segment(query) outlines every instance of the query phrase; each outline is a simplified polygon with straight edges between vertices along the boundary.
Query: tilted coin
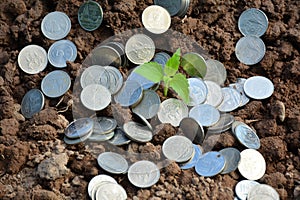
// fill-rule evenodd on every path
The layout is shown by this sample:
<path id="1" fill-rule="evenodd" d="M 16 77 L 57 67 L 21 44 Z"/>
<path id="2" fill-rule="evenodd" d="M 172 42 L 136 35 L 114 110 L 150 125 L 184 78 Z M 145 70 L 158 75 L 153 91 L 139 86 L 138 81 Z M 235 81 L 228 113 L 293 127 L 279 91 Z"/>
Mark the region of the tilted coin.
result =
<path id="1" fill-rule="evenodd" d="M 101 182 L 97 182 L 92 189 L 91 194 L 90 196 L 92 200 L 97 200 L 97 192 L 99 188 L 103 185 L 105 185 L 109 183 L 113 183 L 108 181 L 103 181 Z M 116 182 L 115 184 L 117 184 Z"/>
<path id="2" fill-rule="evenodd" d="M 134 105 L 136 103 L 141 100 L 143 93 L 143 89 L 141 85 L 137 82 L 132 80 L 128 80 L 124 82 L 122 88 L 115 94 L 114 98 L 115 102 L 120 104 L 121 106 L 126 107 Z"/>
<path id="3" fill-rule="evenodd" d="M 129 63 L 128 62 L 125 52 L 125 47 L 122 43 L 118 42 L 117 42 L 111 41 L 113 42 L 108 42 L 106 45 L 111 47 L 115 49 L 119 54 L 121 58 L 121 66 L 125 66 Z M 117 67 L 116 65 L 115 67 Z"/>
<path id="4" fill-rule="evenodd" d="M 151 119 L 153 117 L 158 113 L 161 101 L 158 95 L 155 91 L 151 90 L 148 90 L 144 91 L 143 97 L 139 104 L 132 109 L 133 112 L 138 114 L 142 116 L 147 119 Z"/>
<path id="5" fill-rule="evenodd" d="M 109 90 L 112 95 L 117 93 L 119 91 L 123 84 L 123 77 L 121 73 L 117 68 L 110 66 L 106 66 L 104 67 L 108 74 L 108 80 L 109 80 L 107 84 L 105 85 Z"/>
<path id="6" fill-rule="evenodd" d="M 234 121 L 231 126 L 231 130 L 234 135 L 235 135 L 235 129 L 238 125 L 245 124 L 242 122 L 238 121 Z"/>
<path id="7" fill-rule="evenodd" d="M 265 13 L 262 11 L 258 9 L 254 8 L 250 8 L 250 9 L 244 11 L 240 16 L 238 22 L 238 27 L 241 33 L 245 36 L 255 36 L 259 37 L 263 35 L 267 30 L 268 26 L 268 19 Z"/>
<path id="8" fill-rule="evenodd" d="M 140 67 L 141 66 L 137 66 L 129 75 L 127 79 L 128 80 L 132 80 L 137 82 L 142 86 L 144 90 L 148 89 L 154 86 L 155 84 L 155 83 L 147 79 L 143 76 L 136 73 L 135 72 L 136 69 Z"/>
<path id="9" fill-rule="evenodd" d="M 78 20 L 80 25 L 84 30 L 89 31 L 93 31 L 97 29 L 101 24 L 103 20 L 103 11 L 101 6 L 95 1 L 90 0 L 88 1 L 83 3 L 80 7 L 78 11 Z"/>
<path id="10" fill-rule="evenodd" d="M 179 165 L 181 169 L 189 169 L 194 167 L 198 161 L 201 155 L 202 155 L 202 151 L 198 145 L 193 144 L 195 151 L 194 155 L 191 159 L 191 160 L 186 163 L 182 164 Z"/>
<path id="11" fill-rule="evenodd" d="M 177 14 L 177 16 L 182 17 L 184 17 L 186 14 L 188 10 L 190 4 L 190 0 L 181 0 L 181 7 Z"/>
<path id="12" fill-rule="evenodd" d="M 142 34 L 135 34 L 137 35 L 133 35 L 127 42 L 125 46 L 125 51 L 128 59 L 133 63 L 138 65 L 143 64 L 146 62 L 152 61 L 151 60 L 155 53 L 155 45 L 153 41 L 149 36 Z"/>
<path id="13" fill-rule="evenodd" d="M 259 184 L 258 182 L 249 180 L 243 180 L 239 182 L 238 182 L 236 186 L 235 187 L 235 192 L 239 199 L 242 200 L 247 200 L 247 196 L 250 191 L 254 186 Z"/>
<path id="14" fill-rule="evenodd" d="M 66 93 L 69 89 L 71 85 L 71 81 L 70 77 L 65 71 L 59 70 L 55 70 L 46 75 L 43 79 L 41 83 L 41 89 L 44 94 L 48 97 L 53 98 L 59 97 Z"/>
<path id="15" fill-rule="evenodd" d="M 179 163 L 186 162 L 191 159 L 191 158 L 195 151 L 193 144 L 187 137 L 183 136 L 176 135 L 170 137 L 165 140 L 162 147 L 162 151 L 165 157 L 169 159 Z"/>
<path id="16" fill-rule="evenodd" d="M 67 144 L 73 145 L 76 144 L 86 141 L 92 134 L 92 131 L 91 131 L 86 135 L 85 135 L 82 137 L 74 139 L 71 139 L 66 136 L 64 136 L 64 142 Z"/>
<path id="17" fill-rule="evenodd" d="M 227 73 L 226 69 L 223 64 L 219 61 L 218 60 L 208 59 L 207 61 L 206 59 L 207 70 L 206 74 L 203 79 L 206 80 L 212 81 L 216 83 L 221 86 L 222 85 L 223 85 L 227 77 Z"/>
<path id="18" fill-rule="evenodd" d="M 160 172 L 158 167 L 152 162 L 144 160 L 140 161 L 139 161 L 131 165 L 128 170 L 128 178 L 131 183 L 137 187 L 142 188 L 147 188 L 157 183 L 160 177 Z"/>
<path id="19" fill-rule="evenodd" d="M 74 139 L 79 138 L 85 136 L 91 132 L 93 130 L 94 124 L 93 120 L 89 118 L 80 118 L 76 120 L 72 122 L 71 122 L 65 130 L 65 136 L 69 138 L 70 139 Z"/>
<path id="20" fill-rule="evenodd" d="M 105 87 L 101 85 L 97 84 L 92 84 L 87 86 L 81 91 L 80 98 L 83 105 L 90 110 L 97 111 L 99 111 L 105 109 L 111 102 L 111 95 L 108 89 Z"/>
<path id="21" fill-rule="evenodd" d="M 109 140 L 108 141 L 109 143 L 114 145 L 119 146 L 127 144 L 129 144 L 131 141 L 126 135 L 124 131 L 119 128 L 116 128 L 114 132 L 114 136 Z"/>
<path id="22" fill-rule="evenodd" d="M 254 99 L 264 99 L 268 98 L 273 94 L 274 90 L 274 86 L 270 79 L 267 78 L 262 76 L 254 76 L 247 79 L 244 84 L 244 90 L 247 96 Z"/>
<path id="23" fill-rule="evenodd" d="M 157 53 L 156 53 L 152 61 L 157 63 L 161 64 L 164 69 L 164 67 L 165 65 L 170 58 L 170 55 L 164 52 L 159 52 Z"/>
<path id="24" fill-rule="evenodd" d="M 190 52 L 183 55 L 182 58 L 181 64 L 184 69 L 189 73 L 192 73 L 194 77 L 195 76 L 203 78 L 205 76 L 207 69 L 206 62 L 204 58 L 199 54 L 194 52 Z"/>
<path id="25" fill-rule="evenodd" d="M 208 104 L 213 106 L 216 107 L 220 105 L 223 99 L 223 94 L 220 86 L 216 83 L 212 81 L 204 81 L 207 87 L 208 91 L 208 92 L 205 104 Z"/>
<path id="26" fill-rule="evenodd" d="M 102 66 L 96 65 L 92 65 L 85 69 L 84 70 L 81 75 L 80 80 L 81 87 L 84 88 L 89 85 L 93 84 L 108 85 L 109 81 L 109 72 Z"/>
<path id="27" fill-rule="evenodd" d="M 168 11 L 164 8 L 160 6 L 156 5 L 153 5 L 149 6 L 143 11 L 142 16 L 142 22 L 144 26 L 148 31 L 153 33 L 156 34 L 161 34 L 167 31 L 169 28 L 171 24 L 171 17 Z"/>
<path id="28" fill-rule="evenodd" d="M 189 93 L 190 101 L 188 105 L 191 106 L 195 106 L 200 104 L 204 102 L 206 99 L 208 91 L 207 87 L 203 80 L 199 78 L 188 78 L 189 88 Z"/>
<path id="29" fill-rule="evenodd" d="M 152 131 L 146 126 L 144 126 L 136 122 L 130 121 L 123 125 L 123 129 L 127 136 L 129 138 L 134 141 L 143 143 L 146 142 L 151 141 L 153 136 L 152 133 Z"/>
<path id="30" fill-rule="evenodd" d="M 94 123 L 93 132 L 95 134 L 106 134 L 111 132 L 114 131 L 117 126 L 117 122 L 114 118 L 102 117 L 98 117 L 93 119 Z"/>
<path id="31" fill-rule="evenodd" d="M 94 186 L 98 183 L 104 182 L 108 182 L 117 183 L 117 181 L 112 177 L 107 175 L 101 174 L 102 175 L 98 175 L 92 178 L 89 183 L 88 186 L 88 193 L 91 198 L 91 193 Z"/>
<path id="32" fill-rule="evenodd" d="M 246 147 L 252 149 L 259 149 L 260 147 L 260 140 L 255 131 L 245 124 L 240 124 L 235 127 L 234 132 L 235 135 L 241 144 L 242 144 Z"/>
<path id="33" fill-rule="evenodd" d="M 128 163 L 125 158 L 121 155 L 117 153 L 111 152 L 105 152 L 103 153 L 102 153 L 98 156 L 97 161 L 100 167 L 106 171 L 113 174 L 117 174 L 126 173 L 128 169 Z"/>
<path id="34" fill-rule="evenodd" d="M 211 126 L 215 124 L 219 121 L 220 117 L 220 112 L 214 107 L 208 104 L 200 104 L 202 105 L 198 105 L 192 108 L 189 113 L 189 117 L 194 118 L 200 125 L 205 126 Z"/>
<path id="35" fill-rule="evenodd" d="M 269 185 L 265 184 L 259 184 L 254 186 L 253 186 L 249 192 L 247 196 L 247 200 L 280 200 L 280 196 L 279 195 L 275 189 Z"/>
<path id="36" fill-rule="evenodd" d="M 106 45 L 102 45 L 102 46 L 97 47 L 92 51 L 90 55 L 91 63 L 93 65 L 107 66 L 111 66 L 120 67 L 122 64 L 122 57 L 118 51 L 114 48 L 110 46 Z"/>
<path id="37" fill-rule="evenodd" d="M 141 118 L 141 120 L 149 129 L 149 130 L 153 131 L 153 127 L 152 126 L 147 119 L 138 113 L 134 113 L 140 120 Z"/>
<path id="38" fill-rule="evenodd" d="M 261 178 L 265 174 L 266 168 L 266 163 L 264 158 L 261 153 L 256 150 L 252 149 L 246 149 L 241 152 L 241 160 L 238 166 L 238 169 L 242 176 L 249 180 L 257 180 Z"/>
<path id="39" fill-rule="evenodd" d="M 175 16 L 179 11 L 181 7 L 181 0 L 165 1 L 167 0 L 154 0 L 154 4 L 157 5 L 164 7 L 169 13 L 171 16 Z"/>
<path id="40" fill-rule="evenodd" d="M 228 86 L 236 90 L 240 93 L 241 97 L 241 102 L 239 107 L 241 107 L 247 104 L 250 100 L 246 95 L 244 91 L 244 83 L 240 83 L 236 82 L 238 83 L 233 83 Z"/>
<path id="41" fill-rule="evenodd" d="M 30 118 L 35 114 L 41 111 L 44 105 L 44 96 L 42 92 L 38 89 L 32 89 L 28 91 L 23 98 L 21 104 L 21 111 L 22 115 L 26 118 Z"/>
<path id="42" fill-rule="evenodd" d="M 93 142 L 102 142 L 110 140 L 114 135 L 114 131 L 112 131 L 112 132 L 104 134 L 98 134 L 93 132 L 88 139 L 88 141 Z"/>
<path id="43" fill-rule="evenodd" d="M 205 137 L 205 133 L 203 128 L 195 119 L 188 117 L 182 119 L 179 125 L 179 127 L 187 138 L 188 138 L 192 141 L 198 144 L 201 144 L 203 141 Z"/>
<path id="44" fill-rule="evenodd" d="M 266 47 L 264 43 L 259 37 L 253 36 L 244 36 L 246 37 L 242 37 L 237 43 L 235 47 L 235 53 L 238 60 L 242 63 L 243 63 L 247 65 L 253 65 L 258 63 L 262 60 L 264 56 L 266 51 Z"/>
<path id="45" fill-rule="evenodd" d="M 195 166 L 196 173 L 202 176 L 207 177 L 211 177 L 216 175 L 220 173 L 224 169 L 225 165 L 225 159 L 223 155 L 218 152 L 211 151 L 206 153 L 201 156 Z"/>
<path id="46" fill-rule="evenodd" d="M 221 174 L 226 174 L 235 171 L 237 168 L 241 158 L 240 153 L 240 151 L 235 148 L 227 148 L 220 150 L 219 153 L 224 156 L 225 160 L 225 166 Z"/>
<path id="47" fill-rule="evenodd" d="M 108 183 L 104 185 L 101 185 L 98 189 L 96 193 L 96 199 L 99 200 L 126 200 L 127 198 L 127 194 L 125 190 L 121 185 L 113 183 Z"/>
<path id="48" fill-rule="evenodd" d="M 18 64 L 21 69 L 26 73 L 31 74 L 36 74 L 42 71 L 46 68 L 48 62 L 47 53 L 43 47 L 36 45 L 28 45 L 21 50 L 18 56 Z"/>
<path id="49" fill-rule="evenodd" d="M 222 113 L 220 116 L 220 118 L 218 122 L 212 126 L 211 126 L 207 129 L 207 133 L 213 133 L 211 134 L 221 133 L 225 131 L 226 131 L 231 128 L 231 126 L 235 119 L 234 118 L 231 114 L 226 113 Z"/>
<path id="50" fill-rule="evenodd" d="M 41 30 L 45 37 L 52 40 L 59 40 L 67 36 L 71 29 L 71 21 L 70 19 L 65 13 L 57 11 L 55 11 L 46 15 L 43 19 L 41 25 Z"/>
<path id="51" fill-rule="evenodd" d="M 222 103 L 218 106 L 218 110 L 221 112 L 230 112 L 236 109 L 240 106 L 241 102 L 241 97 L 240 93 L 236 90 L 232 88 L 228 87 L 224 87 L 223 89 L 222 87 L 223 99 Z"/>
<path id="52" fill-rule="evenodd" d="M 69 40 L 61 40 L 56 42 L 51 45 L 48 51 L 48 59 L 51 65 L 58 68 L 63 68 L 67 66 L 67 61 L 74 62 L 77 56 L 77 49 L 74 43 Z"/>

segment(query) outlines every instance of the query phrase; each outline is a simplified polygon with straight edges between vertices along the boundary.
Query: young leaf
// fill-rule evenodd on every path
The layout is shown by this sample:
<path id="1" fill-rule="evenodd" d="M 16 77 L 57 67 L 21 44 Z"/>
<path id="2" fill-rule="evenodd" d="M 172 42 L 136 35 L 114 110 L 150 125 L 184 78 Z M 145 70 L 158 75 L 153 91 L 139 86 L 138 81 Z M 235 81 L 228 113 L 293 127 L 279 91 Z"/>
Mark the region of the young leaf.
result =
<path id="1" fill-rule="evenodd" d="M 141 65 L 134 70 L 134 72 L 138 74 L 155 83 L 156 83 L 160 82 L 163 78 L 164 74 L 163 75 L 163 70 L 160 64 L 159 64 L 155 62 L 149 62 Z"/>
<path id="2" fill-rule="evenodd" d="M 189 85 L 188 81 L 184 75 L 179 73 L 175 75 L 170 82 L 170 87 L 172 87 L 175 91 L 182 99 L 185 103 L 189 103 Z"/>
<path id="3" fill-rule="evenodd" d="M 167 62 L 164 69 L 164 73 L 168 76 L 171 77 L 169 76 L 174 76 L 178 70 L 180 63 L 180 48 L 178 48 L 176 52 L 173 55 Z"/>

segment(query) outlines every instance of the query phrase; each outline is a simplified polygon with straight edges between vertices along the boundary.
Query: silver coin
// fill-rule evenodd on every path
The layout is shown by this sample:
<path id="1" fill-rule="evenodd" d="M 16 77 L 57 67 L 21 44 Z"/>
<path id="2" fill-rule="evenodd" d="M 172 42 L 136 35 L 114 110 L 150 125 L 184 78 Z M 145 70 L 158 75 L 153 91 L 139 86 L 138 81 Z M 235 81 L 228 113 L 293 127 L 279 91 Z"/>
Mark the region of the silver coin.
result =
<path id="1" fill-rule="evenodd" d="M 187 138 L 188 138 L 192 141 L 198 144 L 202 144 L 203 141 L 205 137 L 205 133 L 203 128 L 195 119 L 188 117 L 182 119 L 179 125 L 179 127 Z"/>
<path id="2" fill-rule="evenodd" d="M 238 121 L 234 121 L 231 126 L 231 130 L 234 135 L 235 135 L 235 129 L 238 125 L 245 124 L 242 122 Z"/>
<path id="3" fill-rule="evenodd" d="M 132 80 L 128 80 L 126 81 L 125 81 L 122 87 L 114 97 L 115 102 L 120 104 L 121 106 L 126 107 L 131 106 L 138 102 L 142 98 L 143 90 L 142 86 L 137 82 Z"/>
<path id="4" fill-rule="evenodd" d="M 181 7 L 177 14 L 177 16 L 182 17 L 184 17 L 186 14 L 188 10 L 190 4 L 190 0 L 181 0 Z"/>
<path id="5" fill-rule="evenodd" d="M 219 121 L 220 117 L 220 112 L 214 107 L 208 104 L 200 104 L 202 105 L 198 105 L 192 108 L 189 113 L 189 117 L 194 118 L 200 125 L 205 126 L 211 126 L 215 124 Z"/>
<path id="6" fill-rule="evenodd" d="M 218 106 L 218 110 L 221 112 L 230 112 L 236 109 L 240 106 L 241 102 L 241 97 L 240 93 L 236 90 L 232 88 L 228 87 L 224 87 L 223 89 L 222 87 L 223 99 L 222 103 Z"/>
<path id="7" fill-rule="evenodd" d="M 261 153 L 256 150 L 252 149 L 246 149 L 241 152 L 241 158 L 240 162 L 238 166 L 238 169 L 242 176 L 249 180 L 257 180 L 261 178 L 265 174 L 266 168 L 266 163 L 264 158 Z"/>
<path id="8" fill-rule="evenodd" d="M 82 4 L 78 10 L 78 21 L 80 25 L 84 30 L 89 31 L 93 31 L 100 27 L 101 24 L 103 20 L 103 12 L 102 7 L 95 1 L 91 1 L 91 0 Z"/>
<path id="9" fill-rule="evenodd" d="M 160 108 L 157 114 L 159 119 L 161 123 L 169 123 L 173 126 L 179 126 L 181 120 L 186 117 L 188 116 L 188 108 L 186 104 L 181 100 L 173 98 L 168 98 L 170 99 L 165 100 L 161 103 Z"/>
<path id="10" fill-rule="evenodd" d="M 231 84 L 228 86 L 236 90 L 240 93 L 241 97 L 241 102 L 239 107 L 245 106 L 250 100 L 246 95 L 244 91 L 244 83 L 237 83 L 239 82 Z"/>
<path id="11" fill-rule="evenodd" d="M 114 136 L 109 140 L 108 141 L 109 143 L 114 145 L 119 146 L 127 144 L 129 144 L 131 141 L 126 135 L 124 131 L 119 128 L 116 128 L 114 132 Z"/>
<path id="12" fill-rule="evenodd" d="M 108 85 L 109 81 L 109 74 L 107 70 L 102 66 L 97 65 L 93 65 L 85 69 L 81 75 L 80 80 L 81 87 L 84 88 L 89 85 L 94 84 L 100 84 L 104 86 Z"/>
<path id="13" fill-rule="evenodd" d="M 246 147 L 252 149 L 259 149 L 260 147 L 260 140 L 255 131 L 245 124 L 240 124 L 235 127 L 234 132 L 235 135 L 241 144 L 242 144 Z"/>
<path id="14" fill-rule="evenodd" d="M 219 152 L 215 152 L 211 151 L 206 153 L 201 156 L 195 166 L 196 173 L 200 175 L 201 176 L 207 177 L 211 177 L 216 175 L 220 173 L 224 169 L 225 165 L 225 158 Z"/>
<path id="15" fill-rule="evenodd" d="M 75 139 L 71 139 L 66 136 L 64 136 L 64 142 L 67 144 L 72 145 L 80 143 L 85 141 L 92 135 L 92 131 L 91 130 L 88 134 L 82 137 Z"/>
<path id="16" fill-rule="evenodd" d="M 56 11 L 48 14 L 43 18 L 41 25 L 41 30 L 45 37 L 52 40 L 59 40 L 67 36 L 71 29 L 71 21 L 69 17 L 64 13 L 62 12 Z"/>
<path id="17" fill-rule="evenodd" d="M 90 197 L 92 197 L 92 193 L 91 193 L 93 188 L 94 188 L 96 184 L 103 182 L 107 182 L 116 183 L 118 182 L 112 177 L 107 175 L 101 174 L 102 175 L 98 175 L 92 178 L 89 183 L 88 186 L 88 193 Z"/>
<path id="18" fill-rule="evenodd" d="M 183 136 L 176 135 L 170 137 L 165 140 L 162 147 L 162 151 L 164 155 L 167 159 L 172 160 L 179 163 L 188 162 L 186 161 L 190 160 L 193 155 L 195 150 L 193 146 L 193 143 L 187 137 Z"/>
<path id="19" fill-rule="evenodd" d="M 42 71 L 46 68 L 48 62 L 47 53 L 43 47 L 36 45 L 28 45 L 21 50 L 18 56 L 18 64 L 21 69 L 26 73 L 31 74 L 36 74 Z"/>
<path id="20" fill-rule="evenodd" d="M 141 119 L 141 120 L 149 129 L 149 130 L 153 131 L 153 127 L 152 126 L 148 121 L 148 120 L 141 115 L 137 113 L 133 113 L 140 119 Z"/>
<path id="21" fill-rule="evenodd" d="M 142 188 L 147 188 L 157 183 L 160 177 L 160 172 L 158 167 L 152 162 L 144 160 L 140 161 L 139 161 L 131 165 L 128 170 L 128 178 L 131 183 L 137 187 Z"/>
<path id="22" fill-rule="evenodd" d="M 108 83 L 107 85 L 103 85 L 106 86 L 108 88 L 111 94 L 116 94 L 121 88 L 123 84 L 123 77 L 121 73 L 117 68 L 110 66 L 104 66 L 105 70 L 107 70 L 109 76 L 108 77 L 109 82 Z"/>
<path id="23" fill-rule="evenodd" d="M 95 134 L 103 134 L 101 135 L 105 134 L 110 133 L 115 130 L 115 129 L 117 126 L 117 122 L 114 118 L 102 117 L 98 117 L 93 119 L 94 123 L 93 132 Z"/>
<path id="24" fill-rule="evenodd" d="M 207 86 L 206 85 L 202 79 L 198 78 L 188 78 L 189 88 L 189 93 L 190 101 L 188 105 L 191 106 L 195 106 L 203 103 L 206 99 L 208 92 Z"/>
<path id="25" fill-rule="evenodd" d="M 153 41 L 149 36 L 142 34 L 135 34 L 137 35 L 133 35 L 127 42 L 125 46 L 125 51 L 128 59 L 133 63 L 139 65 L 143 64 L 150 61 L 153 57 L 155 53 L 155 45 Z"/>
<path id="26" fill-rule="evenodd" d="M 114 131 L 111 132 L 106 134 L 94 134 L 96 133 L 91 134 L 89 138 L 88 137 L 88 141 L 93 142 L 102 142 L 110 140 L 114 135 Z"/>
<path id="27" fill-rule="evenodd" d="M 143 97 L 139 104 L 132 109 L 133 112 L 138 114 L 142 116 L 147 119 L 151 119 L 152 118 L 158 113 L 161 101 L 158 95 L 155 91 L 151 90 L 148 90 L 144 91 Z"/>
<path id="28" fill-rule="evenodd" d="M 235 148 L 225 148 L 218 152 L 225 158 L 225 166 L 221 174 L 227 174 L 236 170 L 240 161 L 241 157 L 240 155 L 240 151 Z"/>
<path id="29" fill-rule="evenodd" d="M 119 54 L 121 59 L 121 66 L 125 66 L 129 63 L 128 62 L 125 52 L 125 48 L 123 44 L 119 42 L 108 42 L 106 45 L 111 47 L 115 49 Z M 116 65 L 115 67 L 117 67 Z"/>
<path id="30" fill-rule="evenodd" d="M 93 120 L 89 118 L 80 118 L 70 123 L 65 130 L 65 136 L 70 139 L 74 139 L 83 137 L 87 135 L 93 130 L 94 124 Z"/>
<path id="31" fill-rule="evenodd" d="M 113 183 L 106 183 L 108 184 L 101 185 L 98 189 L 96 193 L 96 199 L 99 200 L 126 200 L 127 198 L 127 194 L 125 190 L 121 185 Z"/>
<path id="32" fill-rule="evenodd" d="M 254 8 L 250 8 L 250 9 L 244 11 L 239 18 L 238 23 L 238 27 L 241 33 L 245 36 L 255 36 L 260 37 L 267 31 L 268 25 L 268 19 L 265 13 L 262 11 L 258 9 Z"/>
<path id="33" fill-rule="evenodd" d="M 193 144 L 195 151 L 194 155 L 191 159 L 191 160 L 184 164 L 181 164 L 179 165 L 181 169 L 189 169 L 194 167 L 198 161 L 201 155 L 202 155 L 202 151 L 198 145 Z"/>
<path id="34" fill-rule="evenodd" d="M 126 173 L 128 169 L 128 163 L 125 158 L 121 155 L 117 153 L 111 152 L 103 152 L 105 153 L 101 153 L 97 158 L 97 161 L 100 167 L 106 171 L 113 174 L 119 174 Z"/>
<path id="35" fill-rule="evenodd" d="M 36 89 L 32 89 L 28 91 L 23 98 L 21 104 L 21 111 L 22 115 L 26 118 L 30 118 L 35 114 L 41 111 L 44 106 L 44 96 L 42 92 L 40 90 Z"/>
<path id="36" fill-rule="evenodd" d="M 170 58 L 170 55 L 164 52 L 158 52 L 160 53 L 156 53 L 152 61 L 158 63 L 164 68 L 165 65 Z"/>
<path id="37" fill-rule="evenodd" d="M 280 200 L 280 196 L 279 195 L 275 189 L 269 185 L 265 184 L 258 184 L 254 186 L 253 186 L 249 192 L 247 196 L 247 200 Z"/>
<path id="38" fill-rule="evenodd" d="M 222 113 L 221 115 L 220 113 L 220 118 L 218 122 L 212 126 L 211 126 L 207 129 L 207 133 L 215 134 L 217 133 L 221 133 L 226 131 L 231 128 L 231 126 L 235 119 L 234 118 L 231 114 L 226 113 Z"/>
<path id="39" fill-rule="evenodd" d="M 154 4 L 157 5 L 164 7 L 170 14 L 171 16 L 175 16 L 179 11 L 181 7 L 181 2 L 183 1 L 179 0 L 168 1 L 164 0 L 154 0 Z"/>
<path id="40" fill-rule="evenodd" d="M 92 200 L 97 200 L 97 195 L 96 197 L 98 189 L 103 185 L 105 185 L 109 183 L 113 183 L 108 181 L 103 181 L 101 182 L 97 182 L 92 189 L 91 194 L 90 196 Z M 115 184 L 117 184 L 116 182 Z"/>
<path id="41" fill-rule="evenodd" d="M 66 93 L 69 89 L 71 85 L 71 81 L 70 77 L 66 72 L 59 70 L 55 70 L 46 75 L 43 79 L 41 83 L 41 89 L 44 94 L 48 97 L 53 98 L 59 97 Z"/>
<path id="42" fill-rule="evenodd" d="M 148 89 L 154 86 L 155 84 L 155 83 L 136 73 L 135 72 L 136 69 L 140 67 L 141 66 L 138 66 L 133 70 L 132 71 L 128 77 L 127 80 L 132 80 L 137 82 L 142 86 L 144 90 Z"/>
<path id="43" fill-rule="evenodd" d="M 225 84 L 224 83 L 227 77 L 227 73 L 226 69 L 223 64 L 219 61 L 218 60 L 208 59 L 207 61 L 206 59 L 207 70 L 206 74 L 203 79 L 208 81 L 212 81 L 216 83 L 221 86 Z"/>
<path id="44" fill-rule="evenodd" d="M 87 86 L 81 91 L 80 98 L 82 103 L 87 109 L 95 111 L 99 111 L 105 109 L 111 102 L 111 95 L 108 89 L 105 87 L 101 85 L 96 84 L 92 84 Z"/>
<path id="45" fill-rule="evenodd" d="M 240 84 L 244 84 L 247 79 L 245 78 L 238 78 L 237 77 L 236 82 Z"/>
<path id="46" fill-rule="evenodd" d="M 235 192 L 239 199 L 242 200 L 247 200 L 247 196 L 250 191 L 254 186 L 259 184 L 258 182 L 249 180 L 243 180 L 239 182 L 238 182 L 236 186 L 235 187 Z"/>
<path id="47" fill-rule="evenodd" d="M 130 121 L 123 125 L 123 129 L 126 134 L 127 137 L 134 141 L 143 143 L 151 141 L 153 136 L 152 133 L 152 131 L 146 126 L 144 126 L 136 122 Z"/>
<path id="48" fill-rule="evenodd" d="M 220 105 L 223 99 L 223 94 L 220 86 L 216 83 L 212 81 L 204 81 L 207 87 L 208 91 L 208 92 L 205 104 L 208 104 L 213 106 L 216 107 Z"/>
<path id="49" fill-rule="evenodd" d="M 260 76 L 254 76 L 247 79 L 244 84 L 244 90 L 247 96 L 254 99 L 264 99 L 268 98 L 273 94 L 274 90 L 274 86 L 270 79 Z"/>
<path id="50" fill-rule="evenodd" d="M 103 45 L 94 49 L 91 53 L 91 57 L 90 57 L 92 65 L 108 66 L 112 66 L 119 67 L 122 65 L 122 58 L 120 54 L 116 49 L 112 47 L 107 45 Z"/>
<path id="51" fill-rule="evenodd" d="M 253 36 L 244 36 L 246 37 L 242 37 L 237 43 L 235 49 L 235 53 L 237 58 L 240 62 L 245 64 L 248 65 L 253 65 L 258 63 L 262 60 L 264 56 L 266 51 L 266 47 L 264 43 L 259 37 Z"/>
<path id="52" fill-rule="evenodd" d="M 51 65 L 58 68 L 63 68 L 67 66 L 67 61 L 72 62 L 74 62 L 77 56 L 77 49 L 74 43 L 69 40 L 61 40 L 56 42 L 51 45 L 48 51 L 48 59 Z"/>

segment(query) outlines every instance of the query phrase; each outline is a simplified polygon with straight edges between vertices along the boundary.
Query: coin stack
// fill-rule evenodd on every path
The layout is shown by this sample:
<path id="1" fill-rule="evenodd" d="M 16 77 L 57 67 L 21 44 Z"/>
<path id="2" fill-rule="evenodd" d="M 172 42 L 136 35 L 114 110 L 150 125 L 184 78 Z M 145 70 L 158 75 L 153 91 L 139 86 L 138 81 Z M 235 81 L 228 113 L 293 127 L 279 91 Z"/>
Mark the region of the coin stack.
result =
<path id="1" fill-rule="evenodd" d="M 154 4 L 165 8 L 169 13 L 171 16 L 175 16 L 175 15 L 180 17 L 184 17 L 186 14 L 188 10 L 190 4 L 190 0 L 154 0 Z"/>

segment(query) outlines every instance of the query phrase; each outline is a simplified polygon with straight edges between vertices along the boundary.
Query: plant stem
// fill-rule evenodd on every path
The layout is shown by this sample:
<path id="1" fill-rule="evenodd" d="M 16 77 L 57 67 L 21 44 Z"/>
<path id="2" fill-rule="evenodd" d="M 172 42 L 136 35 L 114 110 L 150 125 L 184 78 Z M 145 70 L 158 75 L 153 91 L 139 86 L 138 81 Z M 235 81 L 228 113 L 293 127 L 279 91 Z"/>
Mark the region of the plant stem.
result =
<path id="1" fill-rule="evenodd" d="M 168 91 L 168 87 L 166 85 L 164 88 L 164 95 L 166 98 Z"/>

